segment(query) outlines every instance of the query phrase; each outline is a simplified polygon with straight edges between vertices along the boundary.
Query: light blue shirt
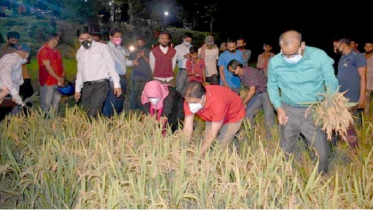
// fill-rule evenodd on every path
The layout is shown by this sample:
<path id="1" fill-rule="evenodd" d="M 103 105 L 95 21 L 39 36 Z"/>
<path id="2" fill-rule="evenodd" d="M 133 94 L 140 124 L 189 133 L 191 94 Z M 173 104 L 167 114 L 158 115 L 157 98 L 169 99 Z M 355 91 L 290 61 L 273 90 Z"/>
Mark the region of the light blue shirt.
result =
<path id="1" fill-rule="evenodd" d="M 224 74 L 226 82 L 230 88 L 240 88 L 241 86 L 241 82 L 238 76 L 235 76 L 232 72 L 228 71 L 227 67 L 229 62 L 234 59 L 240 61 L 238 62 L 243 63 L 243 55 L 241 51 L 237 50 L 236 49 L 235 53 L 231 53 L 227 50 L 221 54 L 218 61 L 218 66 L 224 66 Z M 220 85 L 224 85 L 223 81 L 220 78 Z"/>
<path id="2" fill-rule="evenodd" d="M 335 75 L 333 66 L 334 60 L 327 55 L 323 50 L 313 47 L 306 46 L 303 58 L 296 64 L 288 64 L 283 58 L 280 53 L 270 59 L 268 69 L 268 75 L 267 90 L 271 101 L 275 109 L 281 106 L 281 101 L 282 101 L 292 106 L 305 106 L 299 103 L 314 102 L 324 99 L 317 93 L 326 93 L 325 88 L 330 89 L 331 92 L 335 92 L 339 85 L 338 81 Z"/>

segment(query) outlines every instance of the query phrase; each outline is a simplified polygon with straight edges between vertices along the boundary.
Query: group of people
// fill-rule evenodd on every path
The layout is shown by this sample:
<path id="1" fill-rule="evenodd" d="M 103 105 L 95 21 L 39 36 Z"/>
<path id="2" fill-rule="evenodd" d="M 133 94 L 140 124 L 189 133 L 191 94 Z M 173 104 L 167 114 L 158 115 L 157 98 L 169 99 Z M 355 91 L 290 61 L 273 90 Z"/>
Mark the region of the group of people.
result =
<path id="1" fill-rule="evenodd" d="M 260 108 L 264 109 L 265 123 L 267 139 L 272 139 L 271 130 L 276 124 L 276 115 L 278 120 L 280 145 L 287 155 L 292 153 L 300 133 L 304 136 L 308 143 L 316 148 L 320 161 L 318 172 L 327 174 L 330 148 L 325 132 L 315 125 L 311 116 L 305 117 L 306 106 L 301 103 L 318 101 L 319 93 L 338 91 L 347 91 L 346 97 L 352 102 L 358 102 L 357 108 L 364 107 L 372 92 L 373 42 L 367 42 L 365 46 L 365 55 L 352 49 L 349 37 L 334 37 L 332 45 L 336 53 L 342 54 L 338 66 L 338 76 L 334 72 L 334 61 L 321 49 L 306 45 L 300 32 L 292 30 L 282 33 L 279 40 L 281 51 L 276 54 L 271 52 L 272 46 L 267 43 L 263 45 L 264 52 L 258 56 L 256 68 L 249 65 L 251 51 L 245 48 L 246 43 L 243 37 L 226 40 L 226 50 L 219 50 L 212 36 L 207 36 L 203 45 L 199 47 L 193 46 L 193 34 L 188 32 L 184 34 L 182 43 L 174 47 L 170 47 L 171 33 L 161 32 L 158 39 L 159 45 L 151 49 L 145 48 L 146 42 L 141 36 L 136 40 L 137 48 L 130 53 L 122 47 L 122 32 L 118 29 L 111 29 L 108 43 L 96 42 L 88 27 L 82 26 L 77 31 L 77 37 L 81 45 L 76 54 L 77 64 L 77 71 L 74 96 L 76 101 L 80 101 L 90 117 L 95 117 L 99 114 L 109 117 L 122 112 L 127 86 L 126 81 L 127 67 L 132 67 L 130 105 L 131 110 L 140 109 L 160 122 L 164 129 L 169 126 L 173 132 L 182 128 L 188 143 L 194 130 L 194 116 L 197 115 L 206 122 L 201 151 L 202 157 L 216 138 L 222 148 L 226 148 L 240 129 L 245 116 L 254 127 L 255 115 Z M 65 73 L 61 55 L 57 49 L 59 36 L 52 34 L 47 36 L 45 44 L 39 49 L 37 56 L 39 67 L 40 105 L 44 111 L 57 110 L 61 96 L 54 90 L 65 83 Z M 24 44 L 14 46 L 14 53 L 6 54 L 0 61 L 0 99 L 10 93 L 15 103 L 22 104 L 22 100 L 19 96 L 19 86 L 23 83 L 21 66 L 26 63 L 31 50 Z M 352 125 L 347 136 L 351 147 L 356 147 L 358 141 L 355 129 Z M 240 93 L 243 88 L 247 88 L 247 93 L 241 100 Z M 8 48 L 10 45 L 12 36 L 8 36 Z"/>

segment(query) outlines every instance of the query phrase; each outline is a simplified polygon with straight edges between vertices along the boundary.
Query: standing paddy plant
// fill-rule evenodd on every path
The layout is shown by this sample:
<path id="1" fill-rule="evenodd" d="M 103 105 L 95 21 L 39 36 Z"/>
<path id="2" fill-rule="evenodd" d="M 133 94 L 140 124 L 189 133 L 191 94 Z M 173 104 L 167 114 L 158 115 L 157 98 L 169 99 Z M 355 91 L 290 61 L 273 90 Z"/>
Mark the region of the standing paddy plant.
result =
<path id="1" fill-rule="evenodd" d="M 89 119 L 78 106 L 69 107 L 65 106 L 64 117 L 55 116 L 45 119 L 43 114 L 36 109 L 32 109 L 27 117 L 23 115 L 8 117 L 0 125 L 0 204 L 2 208 L 95 209 L 102 208 L 119 209 L 130 208 L 143 209 L 147 208 L 204 209 L 242 208 L 246 209 L 259 208 L 364 208 L 369 209 L 373 208 L 373 151 L 368 140 L 362 140 L 361 152 L 357 154 L 351 153 L 347 162 L 334 161 L 329 173 L 324 176 L 317 174 L 317 161 L 304 155 L 306 161 L 301 162 L 293 155 L 286 161 L 282 152 L 278 145 L 278 135 L 274 135 L 271 141 L 265 140 L 261 122 L 253 129 L 245 121 L 235 143 L 223 151 L 218 144 L 213 144 L 204 157 L 199 156 L 204 127 L 204 121 L 196 120 L 192 141 L 187 144 L 181 131 L 173 133 L 167 128 L 167 135 L 163 136 L 159 123 L 153 118 L 135 113 L 122 113 L 110 119 L 100 116 L 96 119 Z M 368 136 L 373 122 L 371 118 L 367 117 L 365 129 L 361 136 Z M 306 149 L 300 145 L 299 150 Z"/>

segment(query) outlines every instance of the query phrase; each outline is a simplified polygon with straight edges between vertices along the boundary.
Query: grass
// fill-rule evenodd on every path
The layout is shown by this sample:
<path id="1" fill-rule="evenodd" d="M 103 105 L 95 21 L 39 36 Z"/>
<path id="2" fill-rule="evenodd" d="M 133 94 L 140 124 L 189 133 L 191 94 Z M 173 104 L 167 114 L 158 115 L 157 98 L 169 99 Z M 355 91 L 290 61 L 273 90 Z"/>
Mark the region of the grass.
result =
<path id="1" fill-rule="evenodd" d="M 256 117 L 256 126 L 252 128 L 246 120 L 230 149 L 224 151 L 220 150 L 218 145 L 213 145 L 204 158 L 198 158 L 204 125 L 203 121 L 197 120 L 191 145 L 185 145 L 185 140 L 180 131 L 173 134 L 168 129 L 168 135 L 164 138 L 155 120 L 137 114 L 125 112 L 110 119 L 99 118 L 91 122 L 76 104 L 61 103 L 62 114 L 45 120 L 37 106 L 30 110 L 28 117 L 23 115 L 8 117 L 0 124 L 0 206 L 4 208 L 59 208 L 93 209 L 156 208 L 230 209 L 289 208 L 313 209 L 330 208 L 336 209 L 347 208 L 373 209 L 373 160 L 372 155 L 373 116 L 364 115 L 363 125 L 358 131 L 361 147 L 356 154 L 343 142 L 337 147 L 332 147 L 333 152 L 330 161 L 330 171 L 325 177 L 317 174 L 317 160 L 312 148 L 308 148 L 302 140 L 298 141 L 295 154 L 288 161 L 284 161 L 284 157 L 278 145 L 278 134 L 274 128 L 272 141 L 267 141 L 262 110 Z M 76 66 L 74 59 L 64 59 L 68 79 L 74 81 Z M 33 81 L 37 81 L 37 66 L 34 60 L 29 67 L 32 73 Z"/>

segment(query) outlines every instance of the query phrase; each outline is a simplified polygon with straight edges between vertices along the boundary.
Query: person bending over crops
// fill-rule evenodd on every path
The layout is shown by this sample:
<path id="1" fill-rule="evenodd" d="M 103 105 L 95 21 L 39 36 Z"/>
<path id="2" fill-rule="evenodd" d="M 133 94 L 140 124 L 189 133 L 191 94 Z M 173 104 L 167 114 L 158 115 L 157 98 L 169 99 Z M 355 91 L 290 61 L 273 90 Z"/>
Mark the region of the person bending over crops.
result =
<path id="1" fill-rule="evenodd" d="M 185 101 L 184 104 L 184 109 L 185 117 L 183 130 L 188 143 L 192 137 L 194 116 L 196 114 L 206 122 L 205 132 L 201 150 L 201 156 L 203 156 L 216 137 L 223 149 L 227 147 L 234 137 L 240 128 L 246 113 L 245 112 L 245 108 L 239 95 L 224 86 L 214 85 L 204 86 L 200 83 L 196 81 L 190 81 L 187 85 L 184 97 Z"/>
<path id="2" fill-rule="evenodd" d="M 148 114 L 150 113 L 151 117 L 156 116 L 157 120 L 161 122 L 163 127 L 162 135 L 166 135 L 166 126 L 167 122 L 171 129 L 173 133 L 178 129 L 179 125 L 184 119 L 183 103 L 184 101 L 180 93 L 173 87 L 167 84 L 164 84 L 157 80 L 153 80 L 146 83 L 143 91 L 141 97 L 141 101 L 145 108 L 144 112 Z"/>
<path id="3" fill-rule="evenodd" d="M 294 147 L 298 139 L 298 136 L 302 133 L 310 145 L 316 148 L 320 160 L 318 170 L 319 173 L 327 173 L 329 164 L 330 146 L 325 132 L 320 128 L 315 126 L 314 121 L 311 115 L 305 116 L 307 105 L 302 105 L 302 103 L 313 102 L 318 102 L 318 93 L 325 93 L 324 85 L 332 93 L 336 91 L 338 87 L 338 81 L 335 76 L 333 66 L 334 60 L 328 56 L 325 52 L 318 48 L 307 46 L 302 41 L 302 36 L 298 31 L 289 30 L 280 35 L 280 42 L 281 52 L 270 59 L 268 69 L 268 77 L 267 90 L 269 94 L 270 100 L 277 112 L 277 117 L 279 122 L 280 142 L 280 146 L 286 154 L 286 157 L 294 151 Z M 280 96 L 279 88 L 282 91 Z"/>
<path id="4" fill-rule="evenodd" d="M 31 51 L 27 45 L 23 44 L 17 44 L 15 52 L 6 54 L 0 59 L 0 104 L 2 103 L 5 97 L 9 94 L 12 96 L 12 101 L 16 104 L 20 105 L 24 105 L 21 97 L 19 94 L 20 86 L 24 83 L 22 75 L 22 65 L 27 63 L 28 58 Z"/>

